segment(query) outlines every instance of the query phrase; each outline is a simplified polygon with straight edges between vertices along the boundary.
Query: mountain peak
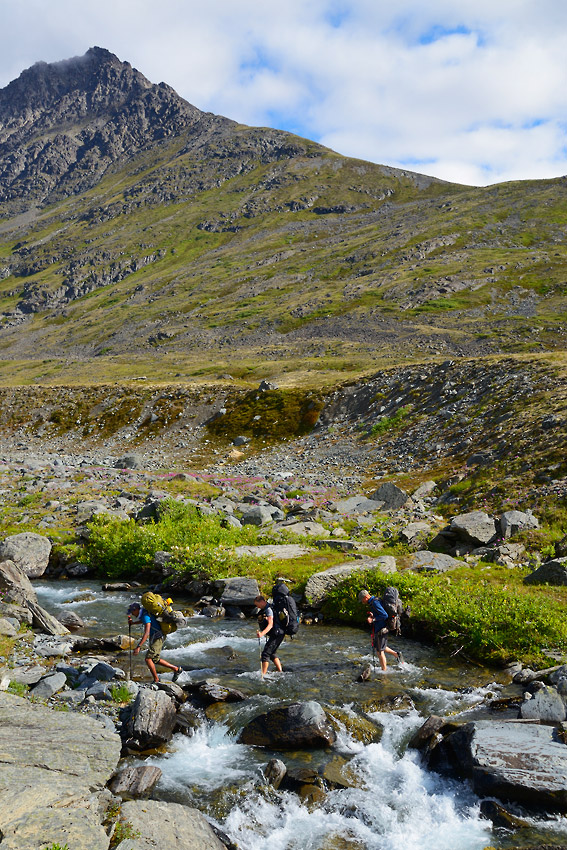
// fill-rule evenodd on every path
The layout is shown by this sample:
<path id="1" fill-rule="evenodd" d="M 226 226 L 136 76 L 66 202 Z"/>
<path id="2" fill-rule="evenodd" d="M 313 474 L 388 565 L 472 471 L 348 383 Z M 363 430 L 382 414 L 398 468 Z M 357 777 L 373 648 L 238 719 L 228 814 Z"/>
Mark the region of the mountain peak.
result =
<path id="1" fill-rule="evenodd" d="M 112 163 L 129 157 L 151 144 L 181 132 L 198 123 L 204 115 L 165 84 L 153 85 L 143 74 L 105 49 L 95 46 L 81 56 L 53 63 L 37 62 L 0 92 L 0 202 L 26 198 L 38 202 L 51 201 L 73 192 L 81 191 L 95 184 Z"/>

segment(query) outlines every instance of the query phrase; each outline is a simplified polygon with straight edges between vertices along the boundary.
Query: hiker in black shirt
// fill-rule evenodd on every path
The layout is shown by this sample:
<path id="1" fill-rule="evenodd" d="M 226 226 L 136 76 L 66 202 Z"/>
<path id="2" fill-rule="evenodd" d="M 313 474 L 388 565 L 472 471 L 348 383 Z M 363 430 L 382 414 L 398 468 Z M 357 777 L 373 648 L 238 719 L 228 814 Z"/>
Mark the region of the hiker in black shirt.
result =
<path id="1" fill-rule="evenodd" d="M 274 611 L 263 596 L 257 596 L 254 601 L 256 607 L 260 609 L 261 613 L 257 635 L 259 638 L 269 635 L 261 654 L 261 667 L 262 679 L 268 670 L 270 660 L 273 661 L 277 671 L 283 672 L 281 663 L 276 654 L 278 649 L 284 638 L 284 633 L 279 627 L 274 618 Z"/>

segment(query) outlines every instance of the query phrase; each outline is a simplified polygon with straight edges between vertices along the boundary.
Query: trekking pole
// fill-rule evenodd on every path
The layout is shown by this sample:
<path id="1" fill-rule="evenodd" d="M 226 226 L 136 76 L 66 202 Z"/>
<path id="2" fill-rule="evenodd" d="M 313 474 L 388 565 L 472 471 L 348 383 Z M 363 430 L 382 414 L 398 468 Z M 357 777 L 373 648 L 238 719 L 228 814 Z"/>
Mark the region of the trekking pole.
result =
<path id="1" fill-rule="evenodd" d="M 132 649 L 131 628 L 131 624 L 130 619 L 128 623 L 129 639 L 129 672 L 128 679 L 132 681 Z"/>
<path id="2" fill-rule="evenodd" d="M 372 649 L 373 667 L 374 671 L 376 670 L 375 657 L 375 653 L 374 632 L 374 626 L 371 632 L 371 643 Z"/>

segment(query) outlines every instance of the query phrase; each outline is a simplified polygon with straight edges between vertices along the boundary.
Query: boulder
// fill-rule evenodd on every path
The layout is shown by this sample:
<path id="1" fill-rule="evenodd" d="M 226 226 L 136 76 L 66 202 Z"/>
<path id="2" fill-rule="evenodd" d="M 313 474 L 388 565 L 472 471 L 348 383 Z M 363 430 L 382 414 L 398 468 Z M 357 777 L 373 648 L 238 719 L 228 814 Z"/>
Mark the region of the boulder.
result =
<path id="1" fill-rule="evenodd" d="M 37 597 L 29 578 L 17 564 L 10 560 L 0 561 L 0 589 L 4 603 L 12 603 L 27 607 L 27 602 L 31 601 L 37 603 Z"/>
<path id="2" fill-rule="evenodd" d="M 287 772 L 286 766 L 280 759 L 272 758 L 267 764 L 264 773 L 265 780 L 276 789 L 279 787 Z"/>
<path id="3" fill-rule="evenodd" d="M 129 800 L 149 797 L 162 775 L 161 769 L 152 765 L 143 765 L 136 767 L 132 766 L 127 768 L 114 777 L 109 787 L 112 793 L 124 800 Z"/>
<path id="4" fill-rule="evenodd" d="M 181 850 L 226 850 L 226 845 L 222 843 L 205 817 L 199 810 L 184 805 L 153 800 L 136 800 L 123 803 L 120 818 L 123 822 L 132 824 L 136 837 L 131 839 L 127 838 L 119 843 L 120 850 L 155 850 L 155 848 L 175 848 Z"/>
<path id="5" fill-rule="evenodd" d="M 525 584 L 548 584 L 560 586 L 567 585 L 567 557 L 562 557 L 551 560 L 544 563 L 537 569 L 524 578 Z"/>
<path id="6" fill-rule="evenodd" d="M 7 619 L 3 617 L 0 617 L 0 635 L 7 637 L 13 638 L 17 636 L 18 631 L 13 622 L 11 622 Z"/>
<path id="7" fill-rule="evenodd" d="M 32 532 L 23 532 L 6 538 L 0 545 L 0 561 L 10 561 L 14 563 L 30 578 L 36 578 L 42 576 L 48 566 L 52 545 L 48 538 Z"/>
<path id="8" fill-rule="evenodd" d="M 121 734 L 125 747 L 130 750 L 141 751 L 158 747 L 168 742 L 172 735 L 176 720 L 176 709 L 175 702 L 162 690 L 152 690 L 145 688 L 140 690 L 133 704 L 126 709 L 123 722 Z"/>
<path id="9" fill-rule="evenodd" d="M 17 605 L 12 603 L 0 602 L 0 616 L 17 620 L 20 624 L 25 624 L 31 626 L 33 619 L 31 613 L 27 607 L 22 605 Z"/>
<path id="10" fill-rule="evenodd" d="M 27 606 L 32 615 L 32 623 L 33 627 L 48 635 L 56 636 L 69 634 L 69 630 L 59 621 L 37 603 L 32 601 L 28 601 Z"/>
<path id="11" fill-rule="evenodd" d="M 382 510 L 382 506 L 373 499 L 362 495 L 357 495 L 332 503 L 331 509 L 341 514 L 346 515 L 354 513 L 359 513 L 376 512 Z"/>
<path id="12" fill-rule="evenodd" d="M 521 531 L 531 529 L 539 528 L 539 523 L 536 517 L 529 511 L 524 513 L 516 510 L 504 512 L 500 518 L 500 529 L 502 537 L 506 539 L 517 534 Z"/>
<path id="13" fill-rule="evenodd" d="M 77 631 L 84 627 L 84 622 L 80 616 L 70 610 L 69 612 L 66 612 L 59 617 L 59 622 L 63 624 L 70 632 Z"/>
<path id="14" fill-rule="evenodd" d="M 386 511 L 398 510 L 406 504 L 410 497 L 407 493 L 391 482 L 385 482 L 376 490 L 370 494 L 369 498 L 374 501 L 381 503 L 380 509 Z"/>
<path id="15" fill-rule="evenodd" d="M 559 723 L 564 721 L 567 717 L 566 707 L 563 699 L 557 689 L 551 686 L 545 685 L 533 694 L 526 693 L 524 701 L 521 705 L 520 710 L 520 716 L 524 719 L 535 719 L 544 722 Z"/>
<path id="16" fill-rule="evenodd" d="M 255 598 L 259 595 L 259 589 L 257 580 L 245 577 L 234 577 L 226 579 L 214 583 L 214 590 L 215 596 L 220 589 L 221 596 L 220 601 L 221 605 L 225 607 L 230 605 L 237 606 L 253 607 Z M 217 589 L 217 585 L 222 583 L 222 587 Z"/>
<path id="17" fill-rule="evenodd" d="M 495 538 L 497 531 L 496 521 L 483 511 L 474 511 L 469 513 L 457 516 L 452 518 L 449 529 L 453 533 L 461 540 L 479 546 L 485 545 L 491 542 Z"/>
<path id="18" fill-rule="evenodd" d="M 411 523 L 402 529 L 399 536 L 411 547 L 420 548 L 425 544 L 432 531 L 431 527 L 428 523 L 421 521 Z"/>
<path id="19" fill-rule="evenodd" d="M 241 520 L 242 525 L 251 524 L 257 526 L 262 526 L 273 521 L 272 512 L 273 508 L 265 506 L 255 505 L 250 508 L 242 515 Z"/>
<path id="20" fill-rule="evenodd" d="M 305 602 L 309 605 L 316 608 L 321 606 L 326 596 L 331 589 L 345 580 L 354 573 L 379 568 L 378 562 L 382 561 L 384 557 L 373 559 L 365 559 L 354 562 L 347 562 L 343 564 L 336 565 L 324 571 L 311 575 L 307 582 L 304 593 Z"/>
<path id="21" fill-rule="evenodd" d="M 412 494 L 412 498 L 415 500 L 421 500 L 431 496 L 437 487 L 437 483 L 433 480 L 429 480 L 422 483 Z"/>
<path id="22" fill-rule="evenodd" d="M 328 533 L 322 524 L 312 521 L 298 521 L 291 524 L 287 524 L 280 526 L 286 530 L 284 531 L 297 535 L 305 536 L 322 537 Z"/>
<path id="23" fill-rule="evenodd" d="M 562 812 L 567 812 L 567 746 L 557 741 L 554 726 L 517 722 L 473 721 L 463 726 L 445 738 L 432 750 L 429 760 L 429 766 L 440 772 L 453 774 L 470 779 L 474 792 L 481 797 L 492 797 L 519 803 L 529 809 Z"/>
<path id="24" fill-rule="evenodd" d="M 121 469 L 142 469 L 144 465 L 143 457 L 139 454 L 135 453 L 130 453 L 118 458 L 114 464 L 114 468 Z"/>
<path id="25" fill-rule="evenodd" d="M 463 566 L 463 562 L 457 560 L 446 554 L 442 553 L 431 552 L 427 550 L 421 550 L 411 555 L 408 562 L 409 569 L 416 571 L 445 572 Z"/>
<path id="26" fill-rule="evenodd" d="M 61 672 L 57 672 L 41 679 L 32 689 L 33 696 L 42 699 L 48 699 L 65 687 L 67 682 L 65 674 Z"/>
<path id="27" fill-rule="evenodd" d="M 3 759 L 0 793 L 0 833 L 4 844 L 12 850 L 26 850 L 60 844 L 62 840 L 70 847 L 94 850 L 108 850 L 109 839 L 102 823 L 106 808 L 107 792 L 103 790 L 116 768 L 120 755 L 120 738 L 92 718 L 80 713 L 54 711 L 9 694 L 0 693 L 0 752 L 10 754 L 9 759 Z"/>
<path id="28" fill-rule="evenodd" d="M 295 703 L 285 707 L 277 708 L 257 717 L 246 725 L 240 735 L 240 742 L 256 746 L 263 746 L 277 750 L 293 750 L 317 748 L 330 746 L 336 739 L 335 733 L 322 707 L 315 701 Z"/>

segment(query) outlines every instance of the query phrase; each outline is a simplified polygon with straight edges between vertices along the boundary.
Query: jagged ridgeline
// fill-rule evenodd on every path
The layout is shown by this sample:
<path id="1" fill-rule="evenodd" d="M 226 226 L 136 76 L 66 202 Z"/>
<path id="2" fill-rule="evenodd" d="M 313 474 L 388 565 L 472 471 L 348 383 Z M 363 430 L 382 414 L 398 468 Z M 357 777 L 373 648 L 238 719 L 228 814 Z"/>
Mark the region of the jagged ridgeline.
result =
<path id="1" fill-rule="evenodd" d="M 0 92 L 0 336 L 2 380 L 71 381 L 131 377 L 149 369 L 154 378 L 216 375 L 223 370 L 236 377 L 305 372 L 357 374 L 389 358 L 404 359 L 549 350 L 565 346 L 566 180 L 517 182 L 485 188 L 459 186 L 410 172 L 343 157 L 313 142 L 277 130 L 247 127 L 195 108 L 164 83 L 154 85 L 129 65 L 102 48 L 92 48 L 82 57 L 54 64 L 37 63 Z"/>

